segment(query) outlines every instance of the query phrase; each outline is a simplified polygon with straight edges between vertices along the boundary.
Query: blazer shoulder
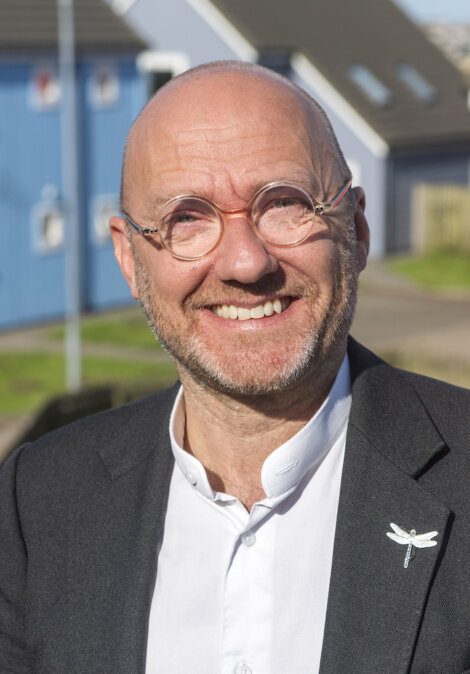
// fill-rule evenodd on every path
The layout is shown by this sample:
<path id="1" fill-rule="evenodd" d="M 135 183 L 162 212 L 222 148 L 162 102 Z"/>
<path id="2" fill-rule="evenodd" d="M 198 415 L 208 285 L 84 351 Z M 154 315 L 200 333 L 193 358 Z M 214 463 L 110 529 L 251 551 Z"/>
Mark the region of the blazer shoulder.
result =
<path id="1" fill-rule="evenodd" d="M 143 456 L 146 448 L 158 444 L 158 440 L 168 436 L 168 427 L 169 419 L 179 385 L 175 385 L 171 388 L 151 394 L 145 398 L 102 412 L 82 418 L 43 436 L 37 440 L 21 447 L 14 452 L 11 458 L 17 465 L 18 474 L 29 484 L 40 479 L 49 480 L 75 480 L 103 469 L 103 457 L 112 450 L 122 456 L 132 457 L 137 463 L 139 451 Z"/>
<path id="2" fill-rule="evenodd" d="M 449 445 L 470 447 L 470 390 L 428 377 L 400 370 L 400 374 L 404 377 L 413 388 L 441 434 Z"/>

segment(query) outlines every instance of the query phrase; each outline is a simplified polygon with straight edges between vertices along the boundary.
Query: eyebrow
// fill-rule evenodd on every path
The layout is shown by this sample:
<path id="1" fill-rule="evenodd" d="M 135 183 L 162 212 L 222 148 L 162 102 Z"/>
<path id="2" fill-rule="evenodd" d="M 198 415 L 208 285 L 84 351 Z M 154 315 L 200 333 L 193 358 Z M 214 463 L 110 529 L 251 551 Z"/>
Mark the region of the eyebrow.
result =
<path id="1" fill-rule="evenodd" d="M 196 196 L 204 198 L 216 204 L 218 203 L 213 197 L 208 195 L 204 190 L 197 192 L 182 192 L 169 195 L 153 194 L 147 195 L 144 200 L 142 206 L 143 219 L 151 221 L 157 212 L 170 200 L 179 196 Z M 268 180 L 258 181 L 252 186 L 250 199 L 261 189 L 272 182 L 294 182 L 307 189 L 314 195 L 316 192 L 322 190 L 317 176 L 295 173 L 288 177 L 284 176 L 281 178 L 274 177 Z"/>

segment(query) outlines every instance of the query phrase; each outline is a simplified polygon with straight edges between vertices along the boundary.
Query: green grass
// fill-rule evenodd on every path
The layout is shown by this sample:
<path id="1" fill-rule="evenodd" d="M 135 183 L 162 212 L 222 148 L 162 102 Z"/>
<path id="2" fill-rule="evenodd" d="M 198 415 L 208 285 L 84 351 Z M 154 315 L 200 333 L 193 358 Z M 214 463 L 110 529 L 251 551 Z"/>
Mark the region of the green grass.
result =
<path id="1" fill-rule="evenodd" d="M 407 353 L 402 353 L 389 350 L 378 354 L 387 362 L 396 367 L 414 372 L 445 381 L 455 385 L 470 389 L 470 364 L 466 362 L 460 362 L 451 358 L 439 358 L 431 357 L 413 352 Z"/>
<path id="2" fill-rule="evenodd" d="M 453 289 L 470 290 L 470 253 L 464 253 L 448 250 L 440 250 L 418 257 L 397 258 L 389 262 L 391 269 L 422 286 L 433 289 Z"/>
<path id="3" fill-rule="evenodd" d="M 24 352 L 0 353 L 0 410 L 3 415 L 21 414 L 34 411 L 48 399 L 64 392 L 65 371 L 64 358 L 59 354 Z M 84 357 L 84 385 L 99 385 L 114 384 L 159 388 L 172 384 L 177 376 L 173 363 L 169 362 L 148 363 L 101 357 Z"/>
<path id="4" fill-rule="evenodd" d="M 114 316 L 95 316 L 85 317 L 82 322 L 82 337 L 85 343 L 111 344 L 133 348 L 156 349 L 161 347 L 156 341 L 144 317 L 140 311 L 131 310 Z M 64 336 L 64 326 L 60 325 L 47 330 L 47 336 L 52 339 L 62 340 Z"/>

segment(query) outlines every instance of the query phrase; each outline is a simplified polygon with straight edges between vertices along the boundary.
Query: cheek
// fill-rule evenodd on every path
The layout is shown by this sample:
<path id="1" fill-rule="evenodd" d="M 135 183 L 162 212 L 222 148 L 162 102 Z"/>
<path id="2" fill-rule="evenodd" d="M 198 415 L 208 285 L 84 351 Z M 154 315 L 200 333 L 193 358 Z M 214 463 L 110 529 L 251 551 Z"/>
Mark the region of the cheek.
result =
<path id="1" fill-rule="evenodd" d="M 151 267 L 147 266 L 150 272 L 149 275 L 155 300 L 163 307 L 170 306 L 174 309 L 184 304 L 184 302 L 203 282 L 207 272 L 205 268 L 200 261 L 182 261 L 174 259 L 168 253 L 163 253 L 161 257 L 157 255 L 152 261 Z"/>
<path id="2" fill-rule="evenodd" d="M 321 289 L 332 285 L 335 279 L 340 258 L 340 250 L 337 244 L 330 240 L 324 240 L 311 243 L 295 248 L 289 249 L 283 256 L 283 260 L 285 264 L 286 275 L 289 275 L 289 269 L 296 273 L 300 273 L 305 277 L 306 281 L 314 284 Z"/>

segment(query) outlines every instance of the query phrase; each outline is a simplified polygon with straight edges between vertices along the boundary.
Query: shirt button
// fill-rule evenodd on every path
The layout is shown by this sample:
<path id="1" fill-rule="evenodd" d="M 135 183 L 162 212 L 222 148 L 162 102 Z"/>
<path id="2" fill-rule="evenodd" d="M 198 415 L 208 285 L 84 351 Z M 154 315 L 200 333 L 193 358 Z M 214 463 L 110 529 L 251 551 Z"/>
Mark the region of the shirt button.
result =
<path id="1" fill-rule="evenodd" d="M 187 479 L 192 486 L 194 486 L 197 484 L 198 480 L 197 475 L 191 472 L 188 472 L 186 475 Z"/>
<path id="2" fill-rule="evenodd" d="M 234 674 L 253 674 L 253 670 L 244 662 L 242 662 L 237 665 L 234 671 Z"/>
<path id="3" fill-rule="evenodd" d="M 253 546 L 256 541 L 256 537 L 255 533 L 251 531 L 247 531 L 241 535 L 241 538 L 242 544 L 248 547 Z"/>

